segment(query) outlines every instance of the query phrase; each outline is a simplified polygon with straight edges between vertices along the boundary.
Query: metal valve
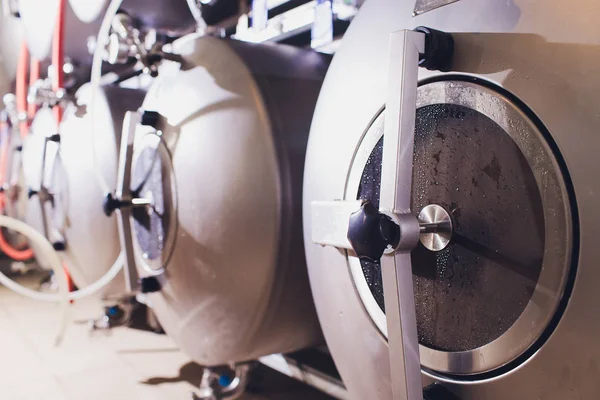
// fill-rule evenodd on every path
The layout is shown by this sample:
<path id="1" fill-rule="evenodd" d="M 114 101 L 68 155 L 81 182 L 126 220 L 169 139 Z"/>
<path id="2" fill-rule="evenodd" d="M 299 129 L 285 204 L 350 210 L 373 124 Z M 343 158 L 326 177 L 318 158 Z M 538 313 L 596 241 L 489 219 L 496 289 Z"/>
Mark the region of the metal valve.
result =
<path id="1" fill-rule="evenodd" d="M 152 206 L 152 201 L 148 199 L 134 197 L 134 193 L 126 186 L 129 182 L 129 177 L 131 165 L 131 157 L 133 150 L 133 132 L 127 132 L 130 139 L 129 147 L 125 147 L 121 162 L 123 167 L 123 179 L 127 177 L 126 181 L 121 182 L 122 187 L 120 189 L 120 193 L 129 193 L 129 195 L 121 196 L 111 193 L 106 194 L 103 200 L 103 210 L 106 216 L 111 216 L 116 209 Z M 136 113 L 137 117 L 133 122 L 131 129 L 134 129 L 136 123 L 157 129 L 160 122 L 163 117 L 156 111 L 144 111 L 140 113 Z M 128 198 L 130 196 L 133 198 Z"/>
<path id="2" fill-rule="evenodd" d="M 405 214 L 401 216 L 405 220 L 400 225 L 390 216 L 381 212 L 369 201 L 363 201 L 360 209 L 351 214 L 349 218 L 347 238 L 357 257 L 371 261 L 377 261 L 383 256 L 387 249 L 396 250 L 403 239 L 402 225 L 407 223 L 411 218 L 418 221 L 418 232 L 421 243 L 427 248 L 433 251 L 440 251 L 448 245 L 452 234 L 452 223 L 449 215 L 443 207 L 434 204 L 426 206 L 421 212 L 418 217 Z M 410 250 L 410 244 L 406 250 Z"/>
<path id="3" fill-rule="evenodd" d="M 111 216 L 115 210 L 125 208 L 143 207 L 151 205 L 151 201 L 147 199 L 143 198 L 122 199 L 116 196 L 111 193 L 107 193 L 103 200 L 103 210 L 106 216 Z"/>
<path id="4" fill-rule="evenodd" d="M 108 43 L 106 45 L 106 61 L 111 64 L 122 64 L 128 61 L 131 56 L 131 47 L 116 33 L 112 33 L 109 37 Z"/>
<path id="5" fill-rule="evenodd" d="M 105 46 L 106 54 L 105 58 L 109 63 L 114 64 L 125 63 L 131 59 L 135 59 L 143 65 L 143 72 L 148 74 L 153 77 L 158 76 L 158 63 L 164 58 L 170 58 L 173 56 L 162 51 L 162 47 L 164 43 L 163 35 L 159 34 L 154 30 L 150 30 L 143 35 L 136 25 L 134 20 L 128 15 L 124 13 L 117 13 L 111 22 L 111 26 L 113 33 L 109 36 L 109 40 Z"/>
<path id="6" fill-rule="evenodd" d="M 390 217 L 382 213 L 369 201 L 364 201 L 359 210 L 350 215 L 348 231 L 348 239 L 354 251 L 359 258 L 375 261 L 381 258 L 388 247 L 395 248 L 399 242 L 400 236 L 400 228 Z"/>
<path id="7" fill-rule="evenodd" d="M 21 122 L 27 121 L 27 112 L 19 112 L 17 108 L 17 104 L 16 97 L 13 93 L 8 93 L 2 97 L 3 102 L 5 110 L 8 116 L 8 118 L 12 126 L 17 126 Z"/>
<path id="8" fill-rule="evenodd" d="M 39 106 L 46 105 L 52 107 L 63 104 L 67 102 L 75 102 L 74 97 L 68 94 L 66 90 L 62 88 L 55 90 L 52 87 L 51 79 L 39 79 L 29 87 L 27 95 L 27 102 Z"/>

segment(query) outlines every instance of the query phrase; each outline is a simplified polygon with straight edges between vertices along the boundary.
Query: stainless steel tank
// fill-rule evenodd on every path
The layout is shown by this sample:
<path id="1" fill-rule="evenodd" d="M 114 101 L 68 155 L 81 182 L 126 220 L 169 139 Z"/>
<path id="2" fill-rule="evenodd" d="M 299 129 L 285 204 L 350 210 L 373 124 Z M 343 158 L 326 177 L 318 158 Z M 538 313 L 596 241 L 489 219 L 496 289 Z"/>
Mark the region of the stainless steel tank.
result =
<path id="1" fill-rule="evenodd" d="M 129 110 L 135 110 L 141 105 L 144 95 L 144 91 L 110 86 L 99 87 L 92 103 L 92 92 L 90 84 L 85 84 L 76 94 L 77 104 L 71 104 L 67 107 L 61 123 L 57 130 L 55 120 L 50 109 L 42 108 L 33 120 L 31 137 L 26 138 L 24 164 L 26 169 L 30 194 L 26 216 L 28 222 L 46 235 L 48 239 L 62 249 L 61 255 L 76 285 L 81 288 L 96 282 L 117 262 L 120 250 L 116 218 L 106 218 L 101 208 L 101 199 L 108 189 L 114 186 L 118 160 L 118 149 L 124 113 Z M 124 279 L 121 274 L 100 294 L 107 296 L 124 294 Z M 37 259 L 43 267 L 47 265 L 46 260 Z M 58 139 L 48 140 L 58 132 Z"/>
<path id="2" fill-rule="evenodd" d="M 312 290 L 327 343 L 353 399 L 392 399 L 390 364 L 381 262 L 356 258 L 356 253 L 329 245 L 324 228 L 329 222 L 317 213 L 321 203 L 339 200 L 339 205 L 366 200 L 378 207 L 382 188 L 396 183 L 383 179 L 386 103 L 392 90 L 387 78 L 401 75 L 407 68 L 390 62 L 390 33 L 422 26 L 453 33 L 454 60 L 449 73 L 419 69 L 417 94 L 404 110 L 416 113 L 412 162 L 412 187 L 403 187 L 415 215 L 434 203 L 449 213 L 454 229 L 449 245 L 439 252 L 428 249 L 435 244 L 424 237 L 408 259 L 412 268 L 415 310 L 423 384 L 438 380 L 461 399 L 559 399 L 596 398 L 600 393 L 600 384 L 595 378 L 600 360 L 600 351 L 595 344 L 600 328 L 593 304 L 600 302 L 600 295 L 595 288 L 599 252 L 592 242 L 597 235 L 597 170 L 599 81 L 592 72 L 600 62 L 600 26 L 588 16 L 600 13 L 599 3 L 583 0 L 574 2 L 519 0 L 504 2 L 490 0 L 416 2 L 426 8 L 413 17 L 415 1 L 369 0 L 348 31 L 330 69 L 315 112 L 307 154 L 304 189 L 304 227 L 306 252 Z"/>
<path id="3" fill-rule="evenodd" d="M 105 0 L 69 0 L 69 3 L 75 14 L 82 22 L 87 23 L 91 22 L 99 18 L 102 18 L 107 8 L 111 1 Z"/>
<path id="4" fill-rule="evenodd" d="M 62 231 L 65 243 L 64 259 L 74 281 L 80 288 L 95 282 L 105 274 L 117 260 L 121 250 L 119 243 L 116 218 L 107 219 L 102 210 L 100 199 L 115 182 L 118 160 L 118 150 L 124 113 L 129 110 L 135 110 L 141 105 L 145 92 L 138 90 L 107 86 L 101 87 L 96 93 L 92 103 L 92 92 L 90 84 L 86 84 L 77 91 L 77 106 L 71 103 L 67 108 L 59 129 L 60 136 L 59 155 L 60 164 L 53 169 L 53 179 L 61 182 L 53 192 L 54 202 L 51 212 L 56 227 Z M 104 296 L 123 294 L 124 281 L 121 273 L 103 293 Z"/>
<path id="5" fill-rule="evenodd" d="M 51 56 L 52 44 L 59 8 L 59 0 L 19 0 L 19 7 L 20 21 L 22 25 L 24 38 L 29 48 L 31 55 L 39 60 L 45 60 Z M 90 65 L 92 57 L 88 47 L 88 38 L 96 36 L 102 20 L 102 14 L 93 20 L 84 23 L 78 18 L 70 4 L 65 1 L 64 20 L 64 56 L 79 64 Z"/>
<path id="6" fill-rule="evenodd" d="M 322 338 L 308 284 L 302 241 L 301 214 L 301 187 L 306 141 L 314 106 L 329 60 L 320 54 L 285 46 L 265 46 L 191 35 L 174 42 L 173 52 L 181 56 L 180 63 L 164 60 L 143 104 L 145 118 L 154 115 L 153 127 L 137 124 L 131 170 L 131 187 L 138 203 L 151 205 L 133 208 L 133 244 L 135 265 L 145 284 L 153 310 L 167 333 L 194 360 L 206 366 L 253 359 L 266 354 L 289 351 L 320 343 Z"/>
<path id="7" fill-rule="evenodd" d="M 64 56 L 76 66 L 87 67 L 91 66 L 93 48 L 96 44 L 97 36 L 110 2 L 106 1 L 82 1 L 74 0 L 69 2 L 65 1 L 63 18 L 64 24 Z M 144 1 L 136 0 L 124 0 L 119 2 L 119 10 L 126 13 L 132 18 L 136 28 L 140 28 L 145 32 L 151 29 L 157 30 L 161 33 L 177 36 L 194 31 L 197 23 L 192 14 L 186 0 L 169 1 L 161 0 Z M 19 0 L 18 10 L 25 40 L 33 57 L 43 61 L 51 56 L 53 38 L 59 12 L 59 0 Z"/>
<path id="8" fill-rule="evenodd" d="M 0 15 L 0 51 L 2 55 L 0 63 L 0 95 L 3 95 L 12 90 L 12 84 L 15 79 L 20 48 L 23 36 L 22 27 L 18 19 L 8 16 Z M 4 5 L 0 4 L 0 12 L 4 13 Z"/>
<path id="9" fill-rule="evenodd" d="M 188 32 L 194 29 L 196 22 L 190 10 L 187 0 L 123 0 L 120 5 L 120 10 L 124 11 L 134 17 L 143 25 L 147 27 L 167 31 L 171 33 L 175 33 Z M 102 17 L 111 1 L 107 0 L 69 0 L 71 6 L 76 15 L 84 22 L 90 22 Z"/>

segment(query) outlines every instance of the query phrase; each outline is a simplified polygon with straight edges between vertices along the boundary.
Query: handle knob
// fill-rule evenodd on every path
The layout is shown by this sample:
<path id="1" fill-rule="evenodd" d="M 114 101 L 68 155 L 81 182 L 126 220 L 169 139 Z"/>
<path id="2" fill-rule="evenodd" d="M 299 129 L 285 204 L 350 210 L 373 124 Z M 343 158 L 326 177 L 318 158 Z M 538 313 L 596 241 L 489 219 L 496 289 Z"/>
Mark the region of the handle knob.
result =
<path id="1" fill-rule="evenodd" d="M 369 201 L 362 202 L 361 208 L 350 216 L 349 221 L 349 225 L 347 237 L 354 251 L 359 258 L 371 261 L 376 261 L 380 259 L 388 246 L 396 247 L 400 240 L 400 227 L 388 216 L 379 212 L 377 208 Z"/>
<path id="2" fill-rule="evenodd" d="M 158 112 L 154 111 L 150 111 L 144 110 L 141 116 L 140 124 L 144 126 L 149 126 L 155 129 L 157 129 L 160 121 L 161 120 L 161 116 Z"/>
<path id="3" fill-rule="evenodd" d="M 143 198 L 136 198 L 124 200 L 115 196 L 114 197 L 112 193 L 108 193 L 103 200 L 103 210 L 106 216 L 111 216 L 116 209 L 120 209 L 125 207 L 129 207 L 133 208 L 138 207 L 144 207 L 152 204 L 151 200 Z"/>
<path id="4" fill-rule="evenodd" d="M 157 292 L 161 290 L 161 285 L 159 281 L 156 277 L 152 276 L 147 276 L 149 277 L 143 277 L 139 279 L 141 293 L 152 293 Z"/>
<path id="5" fill-rule="evenodd" d="M 112 193 L 109 193 L 104 197 L 103 202 L 103 210 L 106 216 L 111 216 L 116 209 L 121 208 L 122 204 L 121 200 L 115 197 L 114 197 Z"/>
<path id="6" fill-rule="evenodd" d="M 51 142 L 59 143 L 61 142 L 61 138 L 60 134 L 57 133 L 52 135 L 48 137 L 47 136 L 47 140 Z"/>
<path id="7" fill-rule="evenodd" d="M 52 242 L 52 247 L 57 251 L 65 251 L 66 249 L 66 243 L 63 241 Z"/>

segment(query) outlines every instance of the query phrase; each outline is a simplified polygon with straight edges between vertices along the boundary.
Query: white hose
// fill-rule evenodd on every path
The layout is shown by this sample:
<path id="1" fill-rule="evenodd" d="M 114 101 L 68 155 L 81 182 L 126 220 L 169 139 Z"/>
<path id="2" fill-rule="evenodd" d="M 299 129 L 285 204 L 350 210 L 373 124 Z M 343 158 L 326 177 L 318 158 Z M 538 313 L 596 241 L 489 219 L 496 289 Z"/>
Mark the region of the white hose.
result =
<path id="1" fill-rule="evenodd" d="M 124 264 L 122 255 L 121 253 L 111 268 L 100 278 L 92 284 L 76 291 L 70 292 L 67 293 L 67 300 L 78 300 L 89 296 L 97 292 L 111 282 L 122 269 Z M 56 302 L 62 301 L 62 294 L 50 293 L 45 293 L 36 291 L 23 286 L 15 282 L 0 271 L 0 283 L 17 293 L 37 301 Z"/>
<path id="2" fill-rule="evenodd" d="M 69 306 L 68 293 L 68 284 L 66 276 L 62 266 L 62 262 L 58 254 L 54 249 L 51 243 L 40 233 L 35 229 L 23 222 L 13 218 L 2 215 L 0 215 L 0 226 L 13 230 L 23 235 L 32 242 L 49 262 L 53 270 L 57 280 L 59 288 L 55 301 L 60 301 L 60 308 L 62 316 L 55 342 L 56 345 L 60 344 L 64 336 L 69 318 L 68 317 Z M 7 280 L 23 289 L 29 290 L 15 283 L 4 275 L 0 273 Z"/>
<path id="3" fill-rule="evenodd" d="M 49 261 L 51 267 L 57 280 L 59 287 L 58 293 L 43 293 L 30 289 L 15 282 L 0 271 L 0 283 L 16 293 L 37 301 L 55 302 L 59 302 L 61 307 L 61 315 L 59 329 L 55 341 L 57 346 L 61 343 L 67 328 L 69 321 L 69 301 L 81 299 L 89 296 L 97 292 L 108 284 L 114 279 L 124 266 L 123 254 L 121 253 L 107 273 L 92 284 L 82 289 L 73 292 L 69 292 L 69 288 L 67 280 L 60 257 L 49 241 L 39 232 L 34 228 L 19 220 L 2 215 L 0 215 L 0 226 L 13 230 L 25 236 L 36 248 L 40 256 Z"/>

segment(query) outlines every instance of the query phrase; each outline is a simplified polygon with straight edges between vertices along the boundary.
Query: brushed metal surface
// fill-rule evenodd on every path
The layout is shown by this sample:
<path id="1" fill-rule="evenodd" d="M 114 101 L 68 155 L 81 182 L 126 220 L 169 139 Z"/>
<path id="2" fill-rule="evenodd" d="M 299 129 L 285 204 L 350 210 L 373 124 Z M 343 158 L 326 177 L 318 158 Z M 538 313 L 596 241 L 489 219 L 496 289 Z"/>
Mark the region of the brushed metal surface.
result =
<path id="1" fill-rule="evenodd" d="M 584 0 L 574 2 L 524 0 L 503 2 L 492 0 L 465 0 L 413 18 L 411 14 L 413 3 L 389 0 L 372 0 L 364 5 L 350 29 L 325 81 L 311 129 L 304 186 L 304 208 L 309 211 L 311 202 L 343 198 L 348 169 L 362 135 L 385 102 L 389 32 L 423 25 L 455 33 L 456 51 L 454 70 L 463 74 L 481 77 L 513 93 L 529 106 L 549 131 L 565 161 L 572 181 L 581 218 L 576 234 L 580 237 L 576 279 L 569 303 L 558 325 L 543 347 L 517 368 L 505 374 L 476 382 L 456 382 L 445 384 L 462 399 L 485 399 L 496 400 L 514 398 L 551 400 L 598 397 L 600 384 L 595 377 L 600 368 L 600 350 L 595 344 L 600 328 L 600 322 L 593 307 L 600 299 L 596 286 L 599 249 L 592 243 L 599 231 L 595 220 L 598 188 L 596 150 L 600 145 L 600 137 L 597 133 L 597 112 L 599 81 L 590 73 L 600 61 L 600 27 L 588 16 L 600 13 L 600 3 Z M 304 225 L 309 273 L 320 319 L 331 351 L 353 399 L 391 399 L 388 345 L 367 314 L 355 288 L 343 254 L 336 249 L 314 245 L 310 241 L 311 225 L 310 214 L 305 214 Z M 434 73 L 420 70 L 420 78 L 433 77 Z M 573 25 L 564 24 L 566 20 L 578 22 Z"/>
<path id="2" fill-rule="evenodd" d="M 85 115 L 79 117 L 77 108 L 72 104 L 67 108 L 60 129 L 61 138 L 60 153 L 63 167 L 55 172 L 55 180 L 62 180 L 63 192 L 55 195 L 57 200 L 54 204 L 64 207 L 64 226 L 60 228 L 64 234 L 67 246 L 64 258 L 76 284 L 81 287 L 91 284 L 104 275 L 115 262 L 121 250 L 119 242 L 115 215 L 107 219 L 102 210 L 102 200 L 105 193 L 97 177 L 98 173 L 110 186 L 115 184 L 118 154 L 118 146 L 125 111 L 137 109 L 141 105 L 145 92 L 138 90 L 107 86 L 100 89 L 96 94 L 95 103 L 91 105 L 91 85 L 85 84 L 77 93 L 78 103 L 85 108 Z M 125 285 L 122 271 L 101 294 L 105 296 L 122 294 Z M 94 112 L 94 130 L 92 134 L 91 117 Z"/>
<path id="3" fill-rule="evenodd" d="M 312 113 L 329 60 L 315 53 L 288 47 L 256 45 L 191 35 L 176 42 L 173 49 L 183 57 L 183 64 L 164 62 L 143 104 L 143 109 L 157 111 L 165 118 L 159 129 L 172 157 L 171 181 L 175 181 L 178 226 L 171 257 L 164 269 L 162 291 L 148 295 L 157 316 L 165 330 L 186 353 L 201 364 L 214 365 L 250 359 L 277 352 L 284 352 L 318 343 L 322 340 L 308 284 L 302 241 L 301 214 L 301 194 L 305 147 Z M 133 165 L 144 150 L 146 134 L 154 132 L 152 128 L 139 126 L 136 138 Z M 141 277 L 149 274 L 141 250 L 136 243 L 136 261 Z"/>
<path id="4" fill-rule="evenodd" d="M 193 31 L 196 25 L 196 21 L 191 12 L 187 0 L 123 0 L 121 4 L 120 9 L 125 11 L 141 23 L 146 28 L 152 28 L 160 30 L 164 30 L 172 34 L 179 34 Z M 79 0 L 83 2 L 87 0 Z"/>
<path id="5" fill-rule="evenodd" d="M 49 58 L 51 54 L 52 40 L 58 13 L 58 0 L 20 0 L 20 22 L 22 26 L 24 38 L 29 48 L 32 57 L 42 60 Z M 102 19 L 102 15 L 91 21 L 84 23 L 78 18 L 70 4 L 66 1 L 64 17 L 64 55 L 73 61 L 83 65 L 90 65 L 92 58 L 88 50 L 87 41 L 88 37 L 97 35 Z"/>
<path id="6" fill-rule="evenodd" d="M 486 372 L 504 365 L 516 358 L 542 335 L 560 303 L 571 264 L 572 230 L 568 197 L 557 165 L 541 133 L 510 100 L 494 90 L 471 82 L 447 80 L 423 84 L 419 88 L 414 163 L 412 194 L 414 213 L 433 201 L 441 201 L 455 212 L 456 236 L 448 251 L 435 254 L 418 247 L 411 253 L 419 329 L 421 361 L 424 367 L 457 375 Z M 356 288 L 368 312 L 384 335 L 387 331 L 382 298 L 380 265 L 361 261 L 349 254 L 348 259 Z M 383 132 L 381 120 L 386 114 L 382 112 L 367 131 L 359 146 L 349 174 L 345 196 L 352 198 L 370 184 L 363 185 L 363 172 L 371 161 L 363 156 L 375 147 L 381 154 Z M 478 174 L 490 166 L 496 159 L 498 174 L 487 180 Z M 466 116 L 475 113 L 496 120 L 492 129 L 477 118 Z M 378 203 L 379 189 L 371 187 L 372 193 L 364 198 Z M 458 103 L 464 108 L 451 110 Z M 517 179 L 511 182 L 506 181 L 511 175 Z M 375 171 L 374 180 L 382 180 Z M 375 298 L 380 304 L 372 307 Z"/>
<path id="7" fill-rule="evenodd" d="M 102 17 L 106 10 L 110 2 L 109 0 L 69 0 L 70 5 L 73 10 L 75 14 L 81 21 L 85 23 L 89 23 L 97 19 Z"/>
<path id="8" fill-rule="evenodd" d="M 2 16 L 0 13 L 0 53 L 3 55 L 0 59 L 0 97 L 12 90 L 12 83 L 15 78 L 21 44 L 23 39 L 23 29 L 19 20 L 11 16 Z M 0 3 L 0 9 L 4 6 Z"/>
<path id="9" fill-rule="evenodd" d="M 65 4 L 65 41 L 64 48 L 65 56 L 83 65 L 91 64 L 92 57 L 89 52 L 87 42 L 89 37 L 95 37 L 98 33 L 102 20 L 110 2 L 102 0 L 71 0 Z M 166 31 L 172 34 L 178 34 L 194 31 L 197 22 L 192 15 L 186 0 L 123 0 L 120 9 L 130 14 L 146 29 L 152 28 Z M 58 13 L 58 0 L 20 0 L 20 11 L 23 34 L 33 57 L 43 60 L 50 57 L 53 34 Z"/>

